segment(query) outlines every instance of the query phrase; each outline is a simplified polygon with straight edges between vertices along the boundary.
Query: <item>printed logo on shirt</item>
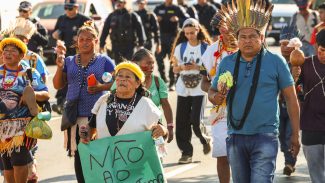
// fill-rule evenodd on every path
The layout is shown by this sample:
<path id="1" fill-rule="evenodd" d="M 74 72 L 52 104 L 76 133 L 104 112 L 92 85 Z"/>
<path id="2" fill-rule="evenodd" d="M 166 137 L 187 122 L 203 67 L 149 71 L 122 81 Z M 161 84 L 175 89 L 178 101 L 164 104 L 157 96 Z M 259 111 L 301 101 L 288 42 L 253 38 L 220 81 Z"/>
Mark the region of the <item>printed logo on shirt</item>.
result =
<path id="1" fill-rule="evenodd" d="M 167 13 L 170 14 L 174 14 L 176 12 L 173 10 L 168 10 Z"/>
<path id="2" fill-rule="evenodd" d="M 16 77 L 10 74 L 8 74 L 8 77 L 7 75 L 3 82 L 4 87 L 9 88 L 15 88 L 18 84 L 18 80 L 15 80 Z"/>
<path id="3" fill-rule="evenodd" d="M 159 9 L 158 14 L 165 14 L 167 12 L 164 10 L 160 10 Z"/>

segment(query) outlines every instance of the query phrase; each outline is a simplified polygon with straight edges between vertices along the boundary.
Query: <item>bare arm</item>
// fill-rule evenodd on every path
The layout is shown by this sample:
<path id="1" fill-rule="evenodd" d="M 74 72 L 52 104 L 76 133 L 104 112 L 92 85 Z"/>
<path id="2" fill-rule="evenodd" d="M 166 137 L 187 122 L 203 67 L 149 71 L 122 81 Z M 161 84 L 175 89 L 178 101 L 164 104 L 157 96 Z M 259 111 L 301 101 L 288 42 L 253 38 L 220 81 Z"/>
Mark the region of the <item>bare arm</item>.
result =
<path id="1" fill-rule="evenodd" d="M 50 97 L 49 92 L 47 91 L 35 91 L 36 100 L 40 102 L 48 101 Z"/>
<path id="2" fill-rule="evenodd" d="M 300 122 L 300 111 L 295 89 L 293 85 L 282 89 L 282 91 L 281 91 L 285 99 L 287 106 L 287 110 L 290 118 L 292 131 L 291 140 L 292 155 L 296 157 L 299 152 L 300 146 L 299 138 Z"/>
<path id="3" fill-rule="evenodd" d="M 64 62 L 64 56 L 62 53 L 61 55 L 57 55 L 56 63 L 57 65 L 57 69 L 55 74 L 53 78 L 53 82 L 54 88 L 58 90 L 59 89 L 63 88 L 66 84 L 67 77 L 65 73 L 63 72 Z"/>
<path id="4" fill-rule="evenodd" d="M 163 98 L 165 99 L 160 99 L 161 103 L 167 123 L 168 135 L 168 141 L 166 142 L 170 143 L 173 139 L 174 137 L 173 130 L 173 116 L 171 107 L 169 102 L 167 98 Z"/>
<path id="5" fill-rule="evenodd" d="M 208 76 L 203 76 L 203 78 L 201 84 L 201 89 L 206 92 L 208 93 L 209 88 L 211 87 L 211 83 L 209 79 L 208 80 Z"/>

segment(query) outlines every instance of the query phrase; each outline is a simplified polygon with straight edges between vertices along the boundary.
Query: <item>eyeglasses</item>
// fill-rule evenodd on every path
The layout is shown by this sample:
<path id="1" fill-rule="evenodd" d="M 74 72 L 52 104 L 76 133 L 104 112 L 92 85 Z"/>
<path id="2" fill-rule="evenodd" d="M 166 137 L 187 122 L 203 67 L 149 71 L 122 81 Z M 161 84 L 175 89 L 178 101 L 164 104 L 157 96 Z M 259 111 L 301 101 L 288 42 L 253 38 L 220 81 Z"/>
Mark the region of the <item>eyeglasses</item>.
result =
<path id="1" fill-rule="evenodd" d="M 64 10 L 72 11 L 74 7 L 72 6 L 64 6 Z"/>
<path id="2" fill-rule="evenodd" d="M 251 62 L 247 62 L 246 67 L 245 77 L 244 75 L 245 79 L 246 78 L 250 76 L 251 72 L 252 64 L 253 66 L 252 60 Z"/>
<path id="3" fill-rule="evenodd" d="M 28 13 L 28 11 L 20 9 L 19 12 L 22 13 Z"/>

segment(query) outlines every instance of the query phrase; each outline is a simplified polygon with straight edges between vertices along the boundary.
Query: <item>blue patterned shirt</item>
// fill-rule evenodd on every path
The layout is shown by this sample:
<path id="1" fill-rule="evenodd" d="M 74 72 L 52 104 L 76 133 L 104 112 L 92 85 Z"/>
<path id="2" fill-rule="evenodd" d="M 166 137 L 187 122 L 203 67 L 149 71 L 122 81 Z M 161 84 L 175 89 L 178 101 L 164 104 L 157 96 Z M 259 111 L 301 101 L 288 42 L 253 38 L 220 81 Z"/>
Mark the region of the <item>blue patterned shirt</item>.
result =
<path id="1" fill-rule="evenodd" d="M 94 94 L 89 94 L 87 90 L 87 81 L 85 86 L 80 87 L 79 83 L 80 81 L 79 77 L 83 77 L 86 80 L 89 75 L 94 74 L 98 82 L 103 83 L 102 76 L 104 72 L 110 72 L 110 73 L 114 71 L 115 66 L 110 58 L 106 56 L 102 55 L 98 55 L 95 59 L 93 63 L 89 67 L 86 76 L 80 76 L 79 75 L 79 70 L 78 66 L 76 62 L 76 56 L 70 56 L 65 59 L 65 65 L 63 71 L 67 74 L 67 78 L 68 88 L 66 99 L 71 100 L 79 99 L 78 108 L 78 116 L 83 117 L 87 117 L 91 114 L 91 110 L 98 99 L 101 96 L 105 93 L 105 91 Z M 82 70 L 81 75 L 84 73 Z"/>

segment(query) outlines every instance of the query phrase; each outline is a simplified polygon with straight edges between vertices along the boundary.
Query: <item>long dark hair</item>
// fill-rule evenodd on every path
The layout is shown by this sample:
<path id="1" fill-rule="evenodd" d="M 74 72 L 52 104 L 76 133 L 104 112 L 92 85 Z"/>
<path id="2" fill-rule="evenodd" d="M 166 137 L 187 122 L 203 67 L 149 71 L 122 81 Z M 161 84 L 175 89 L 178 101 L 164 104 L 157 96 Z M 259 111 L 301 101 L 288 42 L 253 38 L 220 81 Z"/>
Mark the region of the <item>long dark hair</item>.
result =
<path id="1" fill-rule="evenodd" d="M 188 40 L 185 35 L 183 28 L 181 31 L 179 31 L 174 41 L 172 46 L 171 57 L 170 59 L 173 64 L 175 61 L 175 59 L 173 59 L 176 46 L 183 42 L 189 41 Z M 202 42 L 204 42 L 210 45 L 212 42 L 212 41 L 207 31 L 203 26 L 199 25 L 199 31 L 197 37 L 198 40 Z M 194 27 L 194 26 L 190 24 L 186 26 L 184 27 Z"/>

